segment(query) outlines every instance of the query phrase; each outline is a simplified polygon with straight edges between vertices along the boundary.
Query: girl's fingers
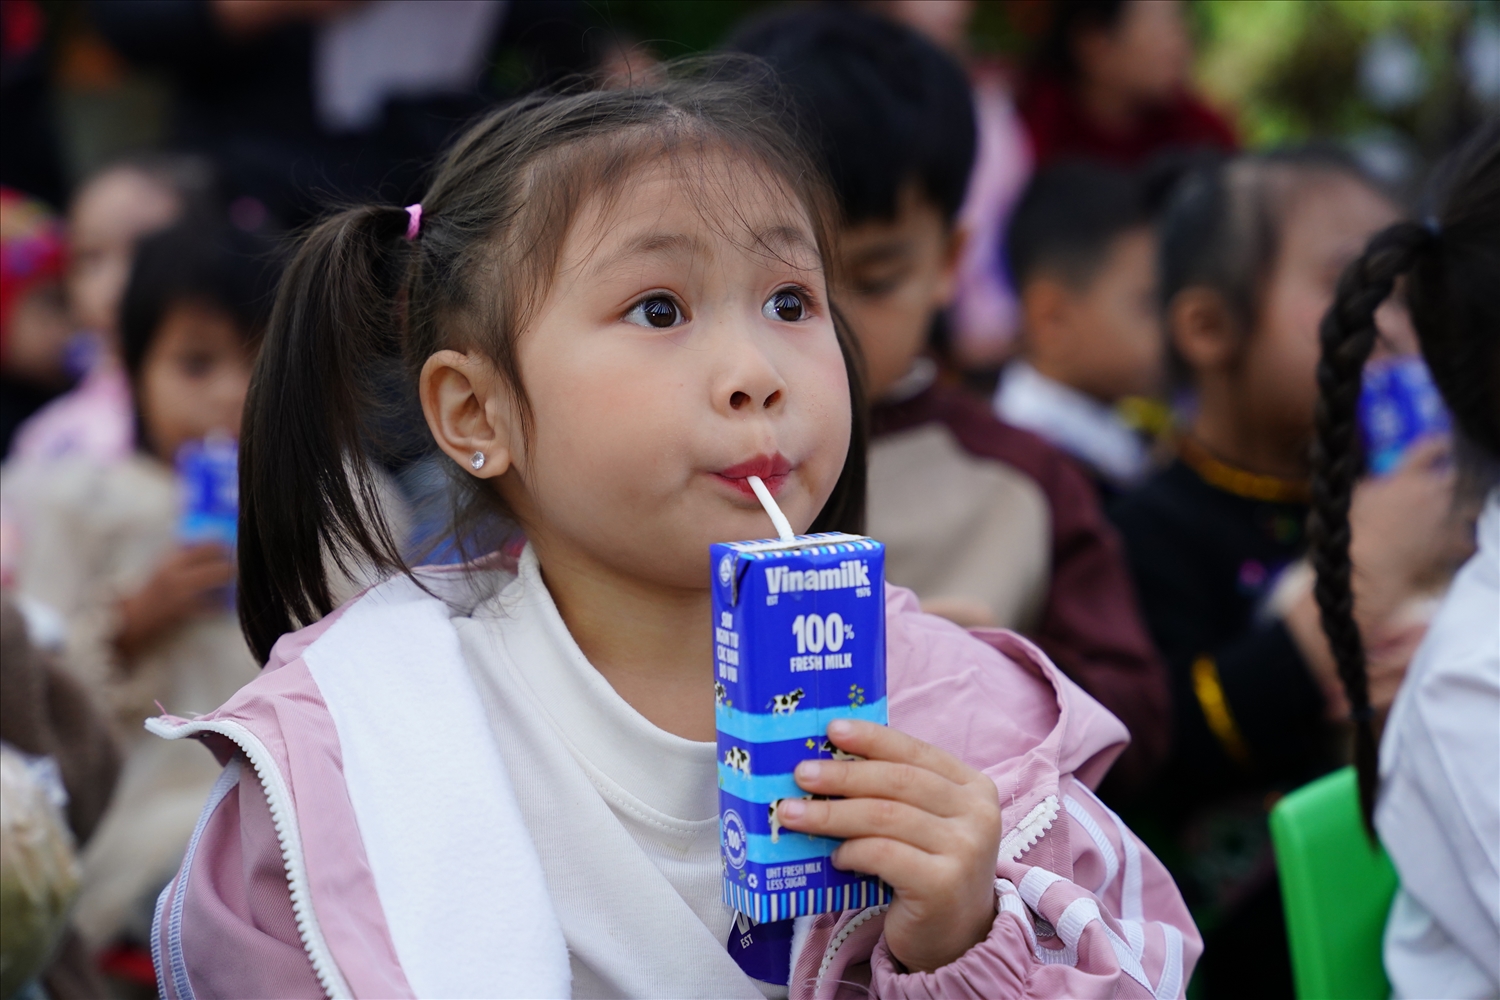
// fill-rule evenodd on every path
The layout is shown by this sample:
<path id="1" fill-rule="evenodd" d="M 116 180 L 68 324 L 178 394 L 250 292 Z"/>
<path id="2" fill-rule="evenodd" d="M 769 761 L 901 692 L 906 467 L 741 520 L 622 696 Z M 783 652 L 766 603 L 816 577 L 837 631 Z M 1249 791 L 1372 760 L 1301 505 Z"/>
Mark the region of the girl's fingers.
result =
<path id="1" fill-rule="evenodd" d="M 938 881 L 942 860 L 932 854 L 898 840 L 882 837 L 867 837 L 847 841 L 837 849 L 830 859 L 836 868 L 861 872 L 879 877 L 899 893 L 907 891 L 914 886 L 932 885 Z"/>
<path id="2" fill-rule="evenodd" d="M 196 569 L 184 574 L 179 582 L 183 593 L 196 597 L 205 591 L 219 589 L 234 581 L 235 577 L 234 567 L 215 566 Z"/>
<path id="3" fill-rule="evenodd" d="M 831 742 L 839 748 L 871 760 L 880 760 L 913 765 L 935 773 L 955 783 L 962 784 L 972 780 L 978 773 L 950 755 L 924 742 L 890 727 L 860 720 L 840 719 L 829 723 L 828 735 Z"/>
<path id="4" fill-rule="evenodd" d="M 1397 471 L 1445 471 L 1452 458 L 1452 440 L 1446 435 L 1436 434 L 1427 437 L 1411 445 L 1400 460 Z"/>
<path id="5" fill-rule="evenodd" d="M 913 765 L 879 760 L 843 761 L 821 759 L 803 761 L 796 767 L 795 778 L 799 786 L 810 793 L 848 798 L 881 798 L 907 803 L 931 814 L 947 817 L 966 811 L 967 799 L 964 787 L 932 771 Z"/>
<path id="6" fill-rule="evenodd" d="M 952 847 L 952 835 L 949 824 L 927 812 L 902 802 L 881 798 L 831 800 L 781 799 L 777 808 L 778 820 L 782 826 L 799 832 L 842 839 L 880 837 L 902 842 L 925 852 L 940 853 Z"/>

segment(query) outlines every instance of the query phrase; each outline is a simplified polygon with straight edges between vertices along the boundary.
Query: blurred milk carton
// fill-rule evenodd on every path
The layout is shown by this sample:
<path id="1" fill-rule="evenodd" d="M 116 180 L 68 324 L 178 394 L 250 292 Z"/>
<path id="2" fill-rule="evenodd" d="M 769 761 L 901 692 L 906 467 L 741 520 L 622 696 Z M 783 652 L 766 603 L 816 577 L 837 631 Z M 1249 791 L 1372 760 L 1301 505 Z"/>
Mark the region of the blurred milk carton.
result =
<path id="1" fill-rule="evenodd" d="M 216 542 L 232 549 L 236 546 L 238 510 L 237 442 L 228 436 L 211 436 L 200 441 L 187 442 L 179 450 L 176 457 L 176 469 L 183 496 L 183 504 L 177 527 L 177 538 L 186 543 Z M 226 604 L 233 605 L 233 586 L 226 588 Z"/>
<path id="2" fill-rule="evenodd" d="M 1450 433 L 1451 422 L 1448 412 L 1432 380 L 1428 369 L 1419 355 L 1403 355 L 1370 363 L 1365 369 L 1358 406 L 1358 416 L 1368 467 L 1374 475 L 1385 475 L 1396 469 L 1409 446 L 1425 437 Z"/>

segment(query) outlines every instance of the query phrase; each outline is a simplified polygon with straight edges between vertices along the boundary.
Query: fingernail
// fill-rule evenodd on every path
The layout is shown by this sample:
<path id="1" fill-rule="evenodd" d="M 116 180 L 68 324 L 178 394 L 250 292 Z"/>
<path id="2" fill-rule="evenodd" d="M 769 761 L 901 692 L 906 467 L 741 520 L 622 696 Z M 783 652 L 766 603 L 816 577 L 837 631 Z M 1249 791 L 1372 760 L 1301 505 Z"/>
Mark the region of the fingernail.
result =
<path id="1" fill-rule="evenodd" d="M 853 726 L 846 720 L 835 720 L 829 723 L 828 734 L 832 737 L 843 737 L 853 734 Z"/>
<path id="2" fill-rule="evenodd" d="M 794 798 L 780 800 L 778 807 L 778 814 L 781 818 L 794 820 L 803 816 L 806 807 L 803 800 Z"/>
<path id="3" fill-rule="evenodd" d="M 822 766 L 818 761 L 806 760 L 797 765 L 796 773 L 799 778 L 810 780 L 815 780 L 820 777 L 822 770 Z"/>

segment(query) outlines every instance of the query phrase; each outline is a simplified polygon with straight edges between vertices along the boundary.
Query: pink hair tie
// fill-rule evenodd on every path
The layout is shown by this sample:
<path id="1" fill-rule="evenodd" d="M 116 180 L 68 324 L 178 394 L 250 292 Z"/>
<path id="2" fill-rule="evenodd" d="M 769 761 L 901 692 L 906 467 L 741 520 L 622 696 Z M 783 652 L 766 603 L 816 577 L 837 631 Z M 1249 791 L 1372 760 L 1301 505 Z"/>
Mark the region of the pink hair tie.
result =
<path id="1" fill-rule="evenodd" d="M 423 208 L 419 202 L 404 208 L 409 216 L 409 223 L 404 238 L 409 241 L 414 240 L 419 234 Z"/>

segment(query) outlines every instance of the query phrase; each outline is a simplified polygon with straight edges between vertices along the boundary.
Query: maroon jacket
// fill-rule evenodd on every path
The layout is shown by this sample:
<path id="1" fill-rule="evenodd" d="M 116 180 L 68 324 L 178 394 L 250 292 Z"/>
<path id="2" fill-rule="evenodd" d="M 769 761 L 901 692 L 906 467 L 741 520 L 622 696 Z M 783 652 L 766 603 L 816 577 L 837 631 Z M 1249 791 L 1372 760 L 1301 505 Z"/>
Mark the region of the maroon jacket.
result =
<path id="1" fill-rule="evenodd" d="M 1142 115 L 1134 128 L 1119 133 L 1102 129 L 1085 113 L 1068 85 L 1052 76 L 1042 75 L 1029 80 L 1017 106 L 1032 142 L 1034 159 L 1039 167 L 1062 158 L 1081 158 L 1099 160 L 1124 168 L 1135 167 L 1163 149 L 1210 148 L 1232 153 L 1239 147 L 1232 127 L 1218 113 L 1185 90 L 1174 100 Z"/>
<path id="2" fill-rule="evenodd" d="M 1103 514 L 1095 489 L 1073 460 L 1040 437 L 999 421 L 982 402 L 953 387 L 936 385 L 908 400 L 875 407 L 872 427 L 877 437 L 933 422 L 942 423 L 970 454 L 1003 463 L 1034 480 L 1046 497 L 1051 511 L 1051 576 L 1040 622 L 1028 636 L 1069 676 L 1117 716 L 1131 732 L 1132 743 L 1111 771 L 1105 790 L 1127 795 L 1141 786 L 1165 759 L 1172 734 L 1168 676 L 1143 624 L 1118 535 Z"/>

